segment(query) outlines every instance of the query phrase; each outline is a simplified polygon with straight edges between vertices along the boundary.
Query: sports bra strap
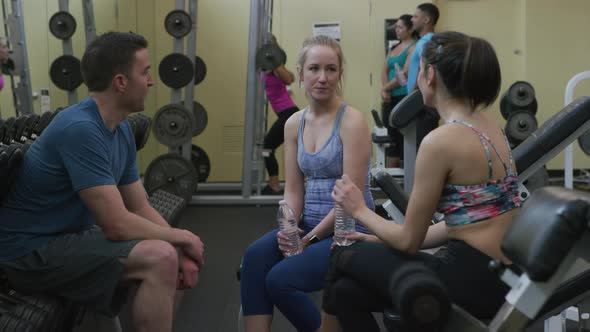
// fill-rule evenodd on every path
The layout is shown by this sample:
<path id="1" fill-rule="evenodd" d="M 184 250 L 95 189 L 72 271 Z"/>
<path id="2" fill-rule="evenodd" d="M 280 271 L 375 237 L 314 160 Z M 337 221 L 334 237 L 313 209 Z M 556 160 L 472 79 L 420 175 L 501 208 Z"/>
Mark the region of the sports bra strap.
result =
<path id="1" fill-rule="evenodd" d="M 491 157 L 487 143 L 489 143 L 500 160 L 505 172 L 508 176 L 513 174 L 512 169 L 513 159 L 511 151 L 509 149 L 509 166 L 508 168 L 504 160 L 489 137 L 469 123 L 463 120 L 453 120 L 449 123 L 456 123 L 464 125 L 468 127 L 474 131 L 479 137 L 482 144 L 484 148 L 488 163 L 488 177 L 490 181 L 492 178 L 492 162 Z M 502 129 L 502 133 L 505 139 L 507 146 L 509 147 L 508 141 L 506 135 Z"/>

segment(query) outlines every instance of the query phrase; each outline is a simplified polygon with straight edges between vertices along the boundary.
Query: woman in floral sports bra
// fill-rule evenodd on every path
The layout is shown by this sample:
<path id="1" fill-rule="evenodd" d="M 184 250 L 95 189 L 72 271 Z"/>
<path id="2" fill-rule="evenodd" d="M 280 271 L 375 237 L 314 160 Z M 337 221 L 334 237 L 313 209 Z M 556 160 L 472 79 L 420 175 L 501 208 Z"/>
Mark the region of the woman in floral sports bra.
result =
<path id="1" fill-rule="evenodd" d="M 444 32 L 435 35 L 425 46 L 422 54 L 418 84 L 426 105 L 436 108 L 441 117 L 446 123 L 427 135 L 419 149 L 416 162 L 415 183 L 410 198 L 404 224 L 400 225 L 383 219 L 365 206 L 359 189 L 345 176 L 336 182 L 332 195 L 358 222 L 363 224 L 373 235 L 358 233 L 350 237 L 358 241 L 349 247 L 334 247 L 324 291 L 322 331 L 370 331 L 380 331 L 370 312 L 379 311 L 392 302 L 389 286 L 392 274 L 407 262 L 421 262 L 436 273 L 445 286 L 452 301 L 480 319 L 491 318 L 501 306 L 508 288 L 488 266 L 490 260 L 497 259 L 510 266 L 511 262 L 504 256 L 500 248 L 501 241 L 520 205 L 517 187 L 517 176 L 511 152 L 502 129 L 493 117 L 480 111 L 493 103 L 498 95 L 501 83 L 500 67 L 494 50 L 487 41 L 455 32 Z M 445 214 L 445 221 L 432 225 L 431 219 L 435 210 Z M 418 250 L 438 247 L 445 244 L 447 248 L 432 255 Z"/>

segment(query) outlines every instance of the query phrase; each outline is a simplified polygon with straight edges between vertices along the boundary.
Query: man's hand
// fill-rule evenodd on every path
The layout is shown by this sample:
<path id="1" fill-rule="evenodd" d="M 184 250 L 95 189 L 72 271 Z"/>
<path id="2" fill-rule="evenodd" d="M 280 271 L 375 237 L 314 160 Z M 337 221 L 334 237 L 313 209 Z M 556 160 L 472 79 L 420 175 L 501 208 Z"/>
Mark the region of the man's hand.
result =
<path id="1" fill-rule="evenodd" d="M 185 235 L 188 240 L 184 243 L 179 246 L 179 249 L 181 249 L 182 253 L 195 262 L 200 271 L 205 263 L 203 258 L 204 250 L 204 245 L 198 236 L 191 232 L 184 229 Z"/>
<path id="2" fill-rule="evenodd" d="M 195 287 L 198 281 L 198 275 L 201 269 L 197 266 L 196 262 L 189 258 L 181 252 L 179 252 L 179 269 L 177 285 L 177 290 L 182 290 L 191 288 Z"/>

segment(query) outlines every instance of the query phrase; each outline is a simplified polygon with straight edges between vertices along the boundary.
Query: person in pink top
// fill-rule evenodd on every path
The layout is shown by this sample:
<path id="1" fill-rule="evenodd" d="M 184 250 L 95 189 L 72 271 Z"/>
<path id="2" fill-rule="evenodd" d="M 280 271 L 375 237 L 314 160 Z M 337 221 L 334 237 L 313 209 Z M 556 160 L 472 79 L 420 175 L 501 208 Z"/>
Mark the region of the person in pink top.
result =
<path id="1" fill-rule="evenodd" d="M 269 176 L 268 185 L 262 190 L 262 194 L 268 195 L 281 194 L 279 175 L 279 166 L 275 155 L 275 151 L 284 141 L 284 129 L 287 119 L 299 109 L 290 97 L 287 87 L 294 81 L 294 74 L 285 67 L 284 64 L 280 64 L 277 68 L 271 71 L 265 71 L 260 75 L 264 83 L 267 100 L 278 117 L 265 135 L 263 148 L 269 154 L 264 157 L 265 162 L 265 166 Z M 275 36 L 271 34 L 269 42 L 278 45 Z"/>

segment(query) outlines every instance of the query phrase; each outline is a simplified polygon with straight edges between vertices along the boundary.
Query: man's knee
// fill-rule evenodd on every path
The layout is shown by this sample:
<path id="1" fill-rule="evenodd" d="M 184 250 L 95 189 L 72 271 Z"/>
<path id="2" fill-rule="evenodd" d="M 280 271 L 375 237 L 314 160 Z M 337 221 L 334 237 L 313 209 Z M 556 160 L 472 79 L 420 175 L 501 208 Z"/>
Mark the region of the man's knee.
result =
<path id="1" fill-rule="evenodd" d="M 126 264 L 128 272 L 132 275 L 138 274 L 142 275 L 149 274 L 155 274 L 159 277 L 173 280 L 175 281 L 177 277 L 179 263 L 178 260 L 178 254 L 176 248 L 167 242 L 158 240 L 144 240 L 137 244 L 133 249 L 127 259 Z"/>

